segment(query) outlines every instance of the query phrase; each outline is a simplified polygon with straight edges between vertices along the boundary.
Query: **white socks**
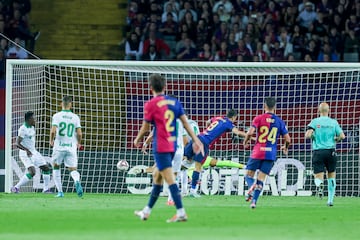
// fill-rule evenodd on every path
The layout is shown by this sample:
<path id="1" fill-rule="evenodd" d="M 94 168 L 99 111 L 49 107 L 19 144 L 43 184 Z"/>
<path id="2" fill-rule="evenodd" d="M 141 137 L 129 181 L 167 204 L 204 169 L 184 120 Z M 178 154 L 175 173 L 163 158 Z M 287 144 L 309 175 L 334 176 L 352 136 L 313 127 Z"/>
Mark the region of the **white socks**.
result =
<path id="1" fill-rule="evenodd" d="M 58 191 L 59 192 L 63 192 L 62 187 L 61 178 L 61 174 L 60 169 L 54 169 L 53 172 L 53 177 L 56 187 Z"/>
<path id="2" fill-rule="evenodd" d="M 22 186 L 24 185 L 28 182 L 29 182 L 30 179 L 28 178 L 26 174 L 25 174 L 15 186 L 15 187 L 19 189 L 21 185 Z"/>
<path id="3" fill-rule="evenodd" d="M 45 191 L 49 190 L 50 178 L 50 174 L 43 174 L 42 177 L 43 175 L 44 186 L 43 190 Z"/>
<path id="4" fill-rule="evenodd" d="M 72 171 L 71 170 L 70 174 L 73 179 L 75 183 L 80 181 L 80 175 L 78 171 L 76 170 Z"/>

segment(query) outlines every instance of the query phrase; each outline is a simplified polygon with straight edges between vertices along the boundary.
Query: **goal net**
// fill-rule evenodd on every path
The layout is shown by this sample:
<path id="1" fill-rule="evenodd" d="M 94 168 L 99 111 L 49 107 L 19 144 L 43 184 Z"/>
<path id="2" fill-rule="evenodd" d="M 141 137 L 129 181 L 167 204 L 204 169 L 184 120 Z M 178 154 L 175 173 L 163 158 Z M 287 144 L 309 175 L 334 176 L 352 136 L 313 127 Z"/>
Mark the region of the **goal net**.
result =
<path id="1" fill-rule="evenodd" d="M 359 128 L 360 106 L 360 64 L 280 63 L 213 63 L 191 62 L 148 62 L 104 61 L 7 60 L 6 111 L 6 192 L 27 171 L 19 158 L 15 142 L 18 128 L 23 124 L 25 111 L 34 111 L 36 120 L 36 148 L 50 162 L 52 150 L 49 145 L 49 135 L 52 115 L 61 110 L 60 101 L 64 95 L 73 96 L 73 111 L 80 116 L 82 126 L 84 150 L 78 152 L 79 163 L 78 167 L 85 193 L 125 193 L 148 194 L 151 189 L 151 174 L 135 174 L 134 169 L 153 165 L 153 154 L 145 155 L 133 146 L 133 141 L 142 123 L 144 102 L 151 98 L 148 80 L 150 73 L 160 73 L 167 78 L 167 93 L 176 95 L 188 113 L 190 118 L 198 122 L 200 130 L 204 129 L 206 120 L 214 116 L 224 115 L 229 108 L 236 109 L 239 113 L 238 127 L 245 132 L 251 125 L 252 118 L 263 112 L 263 101 L 266 96 L 275 96 L 278 102 L 276 112 L 287 124 L 289 132 L 293 140 L 288 157 L 278 152 L 278 159 L 267 182 L 264 194 L 279 195 L 311 195 L 314 188 L 311 163 L 312 155 L 310 141 L 304 139 L 307 124 L 317 116 L 317 105 L 322 102 L 329 102 L 331 109 L 330 116 L 337 119 L 347 136 L 346 140 L 337 145 L 338 158 L 337 173 L 337 196 L 359 196 Z M 234 194 L 243 195 L 247 187 L 244 183 L 244 170 L 212 168 L 203 170 L 199 191 L 205 194 Z M 246 163 L 251 149 L 243 149 L 242 140 L 226 134 L 215 146 L 209 155 L 222 159 Z M 42 189 L 41 174 L 37 174 L 33 181 L 22 187 L 20 191 L 38 191 Z M 74 191 L 73 182 L 62 166 L 62 172 L 64 191 L 70 192 Z M 115 164 L 122 159 L 128 160 L 130 167 L 129 171 L 118 171 Z"/>

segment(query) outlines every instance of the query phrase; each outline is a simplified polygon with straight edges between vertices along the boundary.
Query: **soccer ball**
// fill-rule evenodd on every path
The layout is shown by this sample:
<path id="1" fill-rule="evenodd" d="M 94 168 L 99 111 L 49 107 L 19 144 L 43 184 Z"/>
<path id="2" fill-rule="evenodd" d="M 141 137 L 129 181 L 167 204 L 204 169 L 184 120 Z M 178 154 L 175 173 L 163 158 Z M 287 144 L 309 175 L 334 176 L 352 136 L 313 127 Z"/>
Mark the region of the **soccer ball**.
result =
<path id="1" fill-rule="evenodd" d="M 118 160 L 117 166 L 116 164 L 118 170 L 123 171 L 127 171 L 129 168 L 129 163 L 125 160 L 120 160 L 119 162 Z"/>

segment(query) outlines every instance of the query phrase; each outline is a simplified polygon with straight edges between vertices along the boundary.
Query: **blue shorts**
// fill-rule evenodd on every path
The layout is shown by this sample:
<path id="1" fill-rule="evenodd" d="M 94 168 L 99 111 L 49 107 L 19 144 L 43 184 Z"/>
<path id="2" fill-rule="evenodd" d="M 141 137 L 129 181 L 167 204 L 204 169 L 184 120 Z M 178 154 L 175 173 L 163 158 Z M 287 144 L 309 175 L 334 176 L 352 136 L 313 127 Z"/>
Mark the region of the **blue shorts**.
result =
<path id="1" fill-rule="evenodd" d="M 172 161 L 175 154 L 176 153 L 159 153 L 155 152 L 154 155 L 156 166 L 159 170 L 160 171 L 161 171 L 167 168 L 172 168 Z"/>
<path id="2" fill-rule="evenodd" d="M 185 147 L 184 152 L 184 156 L 186 156 L 188 160 L 192 160 L 201 163 L 205 162 L 206 159 L 209 152 L 209 147 L 207 145 L 203 144 L 204 146 L 204 151 L 205 155 L 203 156 L 200 152 L 199 154 L 195 154 L 192 147 L 193 144 L 192 139 Z"/>
<path id="3" fill-rule="evenodd" d="M 271 170 L 273 166 L 275 161 L 271 160 L 264 160 L 249 158 L 249 160 L 246 166 L 246 169 L 254 171 L 259 170 L 264 173 L 268 175 L 269 175 Z"/>

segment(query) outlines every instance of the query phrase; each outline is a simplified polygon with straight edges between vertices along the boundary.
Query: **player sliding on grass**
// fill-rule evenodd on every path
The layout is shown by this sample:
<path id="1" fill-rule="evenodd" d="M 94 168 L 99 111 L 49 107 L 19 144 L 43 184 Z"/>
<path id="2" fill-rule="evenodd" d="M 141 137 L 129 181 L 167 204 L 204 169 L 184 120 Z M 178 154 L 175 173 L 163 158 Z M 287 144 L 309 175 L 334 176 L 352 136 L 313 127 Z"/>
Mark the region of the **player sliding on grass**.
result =
<path id="1" fill-rule="evenodd" d="M 153 124 L 154 128 L 153 153 L 156 165 L 156 168 L 153 175 L 153 187 L 148 204 L 141 211 L 135 211 L 135 214 L 142 220 L 147 220 L 159 196 L 161 189 L 162 189 L 163 179 L 167 182 L 171 194 L 177 210 L 176 215 L 166 222 L 178 222 L 187 221 L 187 216 L 183 207 L 178 187 L 175 182 L 172 166 L 172 162 L 176 149 L 176 144 L 177 140 L 176 133 L 176 120 L 180 119 L 186 129 L 190 134 L 194 142 L 192 147 L 200 156 L 204 151 L 204 146 L 192 130 L 187 122 L 187 118 L 180 102 L 175 98 L 170 97 L 164 94 L 166 83 L 165 79 L 158 74 L 152 74 L 150 77 L 150 85 L 153 96 L 152 100 L 147 101 L 144 107 L 144 120 L 141 128 L 137 136 L 134 140 L 134 144 L 137 148 L 141 146 L 140 142 L 145 135 L 150 131 L 150 124 Z"/>
<path id="2" fill-rule="evenodd" d="M 43 193 L 52 193 L 49 189 L 50 178 L 50 174 L 51 170 L 48 165 L 43 156 L 36 150 L 35 145 L 35 121 L 33 112 L 25 112 L 25 121 L 23 125 L 19 128 L 18 132 L 18 136 L 16 140 L 16 146 L 20 149 L 19 156 L 25 167 L 28 171 L 20 180 L 16 185 L 11 188 L 11 192 L 15 193 L 19 193 L 20 187 L 24 185 L 31 179 L 36 175 L 35 166 L 40 168 L 43 174 L 44 186 Z"/>
<path id="3" fill-rule="evenodd" d="M 190 192 L 190 197 L 200 197 L 196 192 L 196 186 L 198 182 L 200 173 L 202 169 L 202 166 L 207 158 L 209 150 L 209 146 L 211 145 L 226 132 L 231 132 L 241 137 L 245 137 L 246 133 L 242 131 L 235 127 L 234 123 L 237 119 L 237 113 L 234 109 L 230 109 L 225 117 L 214 117 L 209 121 L 207 129 L 200 134 L 198 136 L 202 143 L 204 144 L 205 156 L 198 154 L 194 153 L 191 140 L 185 147 L 184 157 L 185 161 L 195 161 L 195 169 L 192 175 L 192 180 Z M 216 166 L 219 162 L 215 159 L 210 159 L 210 166 Z M 228 163 L 232 165 L 232 163 Z"/>
<path id="4" fill-rule="evenodd" d="M 259 197 L 262 190 L 264 181 L 269 174 L 276 159 L 277 149 L 277 140 L 280 135 L 285 138 L 285 144 L 282 148 L 283 152 L 287 155 L 291 139 L 286 128 L 284 121 L 274 114 L 276 102 L 275 98 L 270 97 L 265 99 L 264 107 L 265 113 L 254 118 L 252 125 L 247 133 L 243 143 L 245 147 L 249 147 L 249 142 L 256 130 L 257 134 L 256 143 L 253 149 L 252 153 L 246 166 L 247 172 L 245 177 L 249 190 L 246 197 L 246 201 L 252 200 L 250 207 L 255 208 Z M 255 170 L 259 170 L 256 182 L 254 179 Z"/>
<path id="5" fill-rule="evenodd" d="M 79 116 L 71 112 L 72 102 L 72 98 L 68 96 L 65 96 L 62 101 L 62 111 L 55 114 L 52 119 L 52 126 L 50 134 L 50 145 L 53 146 L 53 150 L 52 159 L 54 168 L 53 175 L 55 184 L 58 191 L 57 197 L 64 197 L 64 194 L 62 188 L 60 166 L 63 162 L 70 172 L 70 174 L 74 181 L 76 189 L 77 195 L 82 198 L 84 192 L 80 183 L 80 174 L 77 170 L 78 161 L 76 149 L 81 147 L 82 134 Z"/>

